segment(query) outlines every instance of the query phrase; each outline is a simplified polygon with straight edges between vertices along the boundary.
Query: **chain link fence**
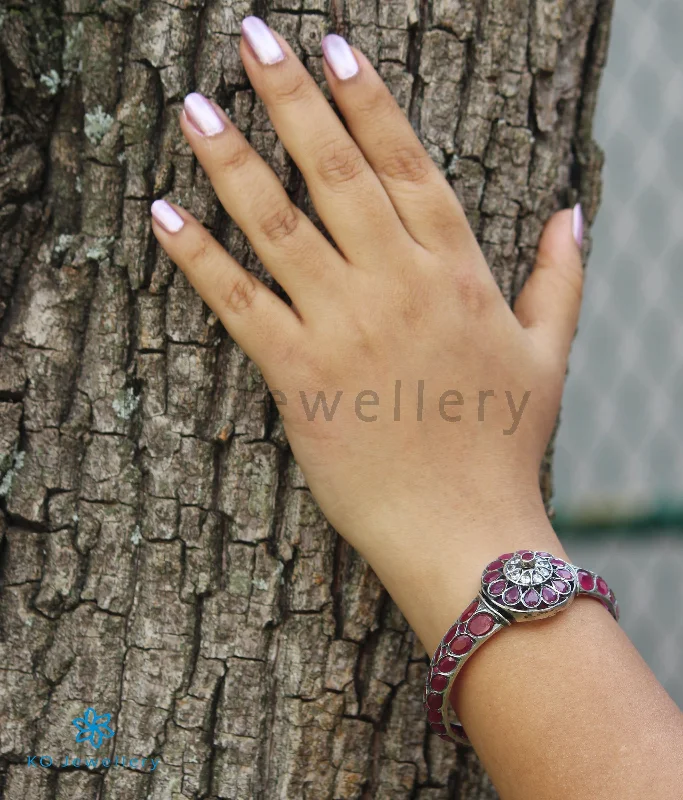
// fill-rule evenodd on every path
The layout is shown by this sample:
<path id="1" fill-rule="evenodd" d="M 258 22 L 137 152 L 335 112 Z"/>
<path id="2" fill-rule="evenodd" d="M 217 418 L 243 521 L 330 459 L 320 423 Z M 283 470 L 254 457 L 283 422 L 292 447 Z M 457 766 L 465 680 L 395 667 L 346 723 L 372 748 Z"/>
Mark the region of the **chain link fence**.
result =
<path id="1" fill-rule="evenodd" d="M 683 246 L 683 4 L 678 0 L 618 0 L 615 7 L 608 65 L 602 83 L 595 134 L 606 153 L 603 203 L 593 230 L 594 244 L 588 269 L 582 317 L 571 360 L 555 462 L 557 524 L 572 558 L 605 575 L 619 597 L 624 628 L 679 706 L 683 708 L 683 532 Z"/>

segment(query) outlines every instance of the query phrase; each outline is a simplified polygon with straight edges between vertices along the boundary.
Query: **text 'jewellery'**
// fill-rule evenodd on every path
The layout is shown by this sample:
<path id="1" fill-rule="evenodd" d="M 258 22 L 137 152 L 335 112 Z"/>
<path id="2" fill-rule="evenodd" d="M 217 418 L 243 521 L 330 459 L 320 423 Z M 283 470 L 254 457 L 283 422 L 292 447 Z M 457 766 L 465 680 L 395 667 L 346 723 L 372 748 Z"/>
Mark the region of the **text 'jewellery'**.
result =
<path id="1" fill-rule="evenodd" d="M 620 615 L 615 595 L 602 577 L 590 571 L 579 568 L 547 552 L 528 550 L 519 550 L 513 553 L 505 553 L 487 565 L 482 574 L 480 592 L 443 637 L 431 661 L 424 692 L 424 704 L 432 730 L 443 739 L 469 744 L 469 740 L 450 703 L 450 695 L 455 679 L 469 657 L 495 633 L 514 622 L 535 620 L 551 616 L 568 607 L 577 595 L 585 595 L 599 599 L 617 621 Z"/>

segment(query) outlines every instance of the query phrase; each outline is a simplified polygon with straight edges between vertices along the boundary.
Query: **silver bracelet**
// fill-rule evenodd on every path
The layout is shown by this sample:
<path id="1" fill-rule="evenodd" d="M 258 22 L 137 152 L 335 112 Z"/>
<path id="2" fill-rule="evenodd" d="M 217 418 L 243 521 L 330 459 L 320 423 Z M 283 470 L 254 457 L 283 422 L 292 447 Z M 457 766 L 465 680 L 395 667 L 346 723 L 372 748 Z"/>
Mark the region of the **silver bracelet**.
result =
<path id="1" fill-rule="evenodd" d="M 620 619 L 618 605 L 613 592 L 601 576 L 571 564 L 544 551 L 520 550 L 511 553 L 505 553 L 487 565 L 482 574 L 480 592 L 443 637 L 432 658 L 424 690 L 424 705 L 431 728 L 440 738 L 470 745 L 468 737 L 450 703 L 450 694 L 456 678 L 468 658 L 483 644 L 497 632 L 515 622 L 524 622 L 549 617 L 567 608 L 579 594 L 599 599 L 616 620 Z"/>

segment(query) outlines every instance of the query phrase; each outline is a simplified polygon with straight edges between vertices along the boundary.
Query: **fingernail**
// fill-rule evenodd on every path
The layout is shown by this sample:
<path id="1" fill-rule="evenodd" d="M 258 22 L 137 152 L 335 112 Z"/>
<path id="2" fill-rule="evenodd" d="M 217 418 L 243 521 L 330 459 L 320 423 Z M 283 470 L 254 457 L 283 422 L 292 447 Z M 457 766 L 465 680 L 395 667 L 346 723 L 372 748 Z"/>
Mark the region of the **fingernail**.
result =
<path id="1" fill-rule="evenodd" d="M 329 34 L 322 40 L 322 47 L 325 59 L 338 79 L 345 80 L 350 78 L 357 74 L 359 70 L 359 66 L 351 48 L 344 38 L 335 34 Z"/>
<path id="2" fill-rule="evenodd" d="M 584 227 L 583 212 L 580 203 L 578 203 L 573 207 L 572 222 L 572 227 L 573 235 L 578 247 L 581 248 L 583 241 Z"/>
<path id="3" fill-rule="evenodd" d="M 151 213 L 154 219 L 169 233 L 175 233 L 181 230 L 184 225 L 183 219 L 173 208 L 170 204 L 163 200 L 155 200 L 151 207 Z"/>
<path id="4" fill-rule="evenodd" d="M 184 100 L 184 108 L 188 117 L 198 130 L 205 135 L 210 136 L 220 133 L 225 127 L 223 122 L 208 99 L 199 93 L 189 93 Z"/>
<path id="5" fill-rule="evenodd" d="M 272 65 L 284 59 L 285 55 L 276 39 L 270 29 L 262 19 L 254 16 L 248 16 L 243 19 L 241 27 L 243 34 L 260 62 L 266 65 Z"/>

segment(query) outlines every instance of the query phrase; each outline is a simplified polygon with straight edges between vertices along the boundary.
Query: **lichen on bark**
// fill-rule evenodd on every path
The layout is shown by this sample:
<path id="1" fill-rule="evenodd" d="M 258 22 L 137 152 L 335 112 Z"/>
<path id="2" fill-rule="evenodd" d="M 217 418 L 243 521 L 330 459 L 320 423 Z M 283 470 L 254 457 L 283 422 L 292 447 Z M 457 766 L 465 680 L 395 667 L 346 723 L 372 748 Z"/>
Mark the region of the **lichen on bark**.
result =
<path id="1" fill-rule="evenodd" d="M 150 235 L 150 200 L 166 195 L 187 207 L 257 276 L 270 281 L 239 230 L 223 212 L 178 128 L 183 94 L 196 89 L 217 99 L 305 209 L 315 216 L 300 179 L 249 85 L 238 56 L 239 20 L 255 11 L 284 35 L 322 85 L 320 38 L 327 32 L 342 32 L 375 64 L 462 201 L 502 292 L 511 301 L 528 275 L 541 229 L 551 212 L 580 198 L 589 222 L 599 203 L 601 156 L 590 131 L 606 51 L 612 0 L 229 0 L 12 0 L 0 12 L 0 789 L 5 798 L 269 798 L 472 800 L 496 796 L 473 751 L 453 750 L 428 733 L 420 701 L 426 654 L 368 566 L 328 527 L 291 456 L 277 412 L 257 368 L 241 353 Z M 154 773 L 134 769 L 62 770 L 27 767 L 28 754 L 86 752 L 73 742 L 70 721 L 91 704 L 112 714 L 115 754 L 161 758 Z M 549 454 L 541 479 L 549 497 Z"/>

